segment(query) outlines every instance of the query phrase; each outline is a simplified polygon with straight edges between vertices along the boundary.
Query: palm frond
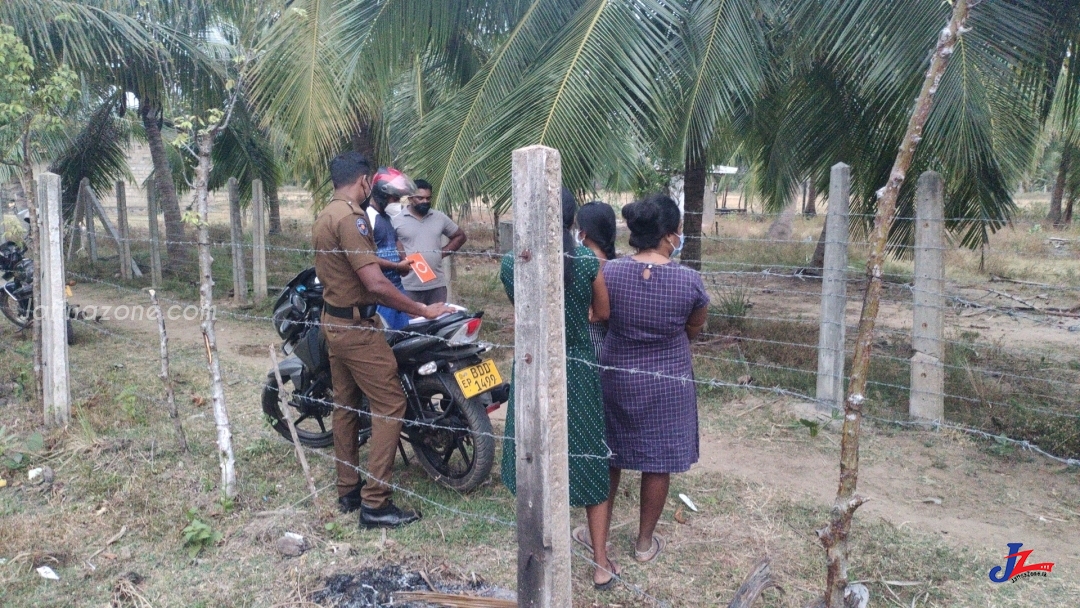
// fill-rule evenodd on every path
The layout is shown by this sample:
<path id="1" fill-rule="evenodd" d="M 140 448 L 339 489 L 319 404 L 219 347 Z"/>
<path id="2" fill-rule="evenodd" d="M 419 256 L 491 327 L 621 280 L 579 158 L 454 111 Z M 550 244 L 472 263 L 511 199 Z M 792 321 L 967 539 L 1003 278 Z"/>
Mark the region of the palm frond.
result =
<path id="1" fill-rule="evenodd" d="M 130 128 L 127 122 L 114 116 L 114 111 L 119 106 L 118 96 L 113 96 L 98 105 L 86 120 L 81 131 L 72 139 L 67 147 L 50 165 L 49 170 L 61 176 L 62 192 L 62 208 L 66 218 L 73 214 L 80 181 L 88 177 L 91 188 L 100 196 L 112 190 L 116 181 L 120 179 L 133 179 L 127 163 L 127 152 L 130 141 Z"/>

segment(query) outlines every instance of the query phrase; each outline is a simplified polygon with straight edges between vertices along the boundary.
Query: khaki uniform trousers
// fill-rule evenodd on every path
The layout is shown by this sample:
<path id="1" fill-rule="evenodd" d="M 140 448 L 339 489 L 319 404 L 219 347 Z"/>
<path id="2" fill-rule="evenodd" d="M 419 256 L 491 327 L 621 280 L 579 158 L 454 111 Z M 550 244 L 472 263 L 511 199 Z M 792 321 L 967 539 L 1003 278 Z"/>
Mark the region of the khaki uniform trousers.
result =
<path id="1" fill-rule="evenodd" d="M 371 434 L 368 467 L 370 478 L 361 491 L 362 503 L 369 508 L 380 508 L 386 505 L 392 493 L 390 484 L 406 406 L 405 396 L 397 372 L 397 363 L 383 333 L 373 319 L 343 319 L 324 314 L 322 319 L 329 350 L 335 406 L 332 425 L 336 462 L 338 495 L 342 496 L 353 490 L 363 479 L 359 467 L 359 432 L 361 424 L 359 409 L 362 395 L 368 396 L 371 413 Z"/>

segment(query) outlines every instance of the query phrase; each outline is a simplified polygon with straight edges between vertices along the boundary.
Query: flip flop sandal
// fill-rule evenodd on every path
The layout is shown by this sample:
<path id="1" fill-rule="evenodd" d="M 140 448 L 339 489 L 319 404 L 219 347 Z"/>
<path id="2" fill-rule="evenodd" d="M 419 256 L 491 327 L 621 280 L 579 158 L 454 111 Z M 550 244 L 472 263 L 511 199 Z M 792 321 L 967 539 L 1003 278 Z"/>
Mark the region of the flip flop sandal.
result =
<path id="1" fill-rule="evenodd" d="M 588 530 L 586 526 L 578 526 L 572 530 L 572 539 L 585 547 L 590 553 L 594 552 Z M 612 552 L 614 548 L 611 542 L 607 542 L 605 546 L 608 553 Z"/>
<path id="2" fill-rule="evenodd" d="M 619 568 L 617 563 L 609 559 L 607 571 L 612 574 L 611 578 L 607 581 L 603 583 L 596 583 L 594 580 L 594 589 L 601 591 L 606 591 L 612 588 L 618 582 L 618 578 L 621 574 L 621 569 Z"/>
<path id="3" fill-rule="evenodd" d="M 658 534 L 654 533 L 650 549 L 646 551 L 640 551 L 635 549 L 635 560 L 639 563 L 646 563 L 653 560 L 663 551 L 666 546 L 666 539 Z"/>

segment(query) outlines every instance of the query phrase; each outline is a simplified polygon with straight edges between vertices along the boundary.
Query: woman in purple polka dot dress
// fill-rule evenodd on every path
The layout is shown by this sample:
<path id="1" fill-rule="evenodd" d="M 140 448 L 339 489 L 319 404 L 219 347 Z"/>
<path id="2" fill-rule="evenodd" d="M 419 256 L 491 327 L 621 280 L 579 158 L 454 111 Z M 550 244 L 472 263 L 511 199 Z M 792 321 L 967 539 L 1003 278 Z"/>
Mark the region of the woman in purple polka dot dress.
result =
<path id="1" fill-rule="evenodd" d="M 685 472 L 699 457 L 699 444 L 696 390 L 689 342 L 704 328 L 709 301 L 700 274 L 671 260 L 682 249 L 681 214 L 674 200 L 660 194 L 624 207 L 623 214 L 631 233 L 630 244 L 638 253 L 609 262 L 602 268 L 611 308 L 600 364 L 607 442 L 612 452 L 609 509 L 616 495 L 622 469 L 641 471 L 640 517 L 635 556 L 637 562 L 650 562 L 663 550 L 666 541 L 654 531 L 667 498 L 671 473 Z"/>

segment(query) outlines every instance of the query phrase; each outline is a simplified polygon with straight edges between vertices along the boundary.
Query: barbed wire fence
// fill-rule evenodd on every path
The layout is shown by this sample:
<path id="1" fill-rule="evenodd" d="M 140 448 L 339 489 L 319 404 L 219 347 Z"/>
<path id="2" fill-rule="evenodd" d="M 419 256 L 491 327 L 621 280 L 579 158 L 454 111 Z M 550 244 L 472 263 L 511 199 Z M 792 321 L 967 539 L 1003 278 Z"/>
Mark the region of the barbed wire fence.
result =
<path id="1" fill-rule="evenodd" d="M 1075 360 L 1055 355 L 1049 347 L 1080 343 L 1080 290 L 1075 285 L 1046 283 L 995 275 L 990 283 L 961 284 L 944 280 L 927 288 L 919 279 L 920 265 L 914 267 L 900 265 L 888 276 L 886 329 L 880 331 L 870 384 L 878 390 L 867 418 L 881 424 L 949 429 L 1033 452 L 1068 466 L 1080 466 L 1080 396 L 1077 392 L 1079 373 Z M 695 383 L 702 391 L 761 393 L 812 404 L 825 413 L 834 410 L 835 398 L 818 395 L 820 376 L 849 380 L 843 373 L 844 355 L 833 359 L 832 369 L 820 369 L 821 335 L 836 328 L 853 329 L 848 303 L 859 301 L 862 282 L 858 261 L 848 259 L 821 272 L 827 276 L 831 269 L 837 289 L 830 295 L 842 302 L 828 319 L 821 312 L 825 280 L 806 272 L 807 265 L 769 258 L 767 247 L 798 249 L 802 256 L 816 242 L 792 238 L 772 239 L 730 235 L 702 235 L 702 274 L 714 301 L 702 339 L 694 345 Z M 916 389 L 910 354 L 916 306 L 940 321 L 940 377 Z M 123 302 L 148 304 L 144 280 L 102 278 L 108 259 L 83 264 L 75 247 L 76 264 L 65 273 L 69 280 L 115 290 Z M 80 332 L 156 358 L 157 341 L 104 324 L 97 313 L 74 319 Z M 301 245 L 270 244 L 261 248 L 270 258 L 274 276 L 286 277 L 305 267 L 317 251 Z M 394 490 L 419 502 L 455 515 L 513 529 L 515 521 L 459 508 L 395 484 Z M 215 314 L 222 319 L 273 324 L 265 306 L 228 308 L 218 296 Z M 1005 319 L 1015 327 L 1012 338 L 987 342 L 975 330 L 991 327 L 970 320 L 983 316 Z M 937 417 L 908 416 L 909 405 L 916 391 L 930 396 L 942 405 Z M 173 347 L 175 360 L 194 369 L 205 368 L 206 359 L 197 349 Z M 455 254 L 486 270 L 502 256 L 499 252 L 471 250 Z M 265 382 L 224 365 L 227 381 L 262 392 Z M 231 240 L 210 244 L 223 258 L 256 247 L 250 242 Z M 152 240 L 136 235 L 118 236 L 111 241 L 127 244 L 138 256 L 146 251 Z M 643 600 L 663 605 L 667 602 L 620 576 L 620 581 Z M 941 255 L 956 250 L 943 239 L 915 251 Z M 842 244 L 854 251 L 866 244 L 829 233 L 825 246 Z M 762 259 L 722 258 L 725 250 L 751 248 Z M 245 429 L 268 440 L 285 442 L 264 425 Z M 1070 239 L 1050 239 L 1047 244 L 1056 250 L 1080 247 Z M 174 297 L 161 297 L 169 305 L 198 309 L 198 303 Z M 332 453 L 305 447 L 306 452 L 323 460 L 336 461 Z M 1033 328 L 1044 332 L 1034 341 L 1015 337 Z M 515 345 L 494 343 L 493 349 L 512 355 Z M 161 407 L 164 399 L 147 395 L 136 397 Z M 85 376 L 91 373 L 72 361 L 70 372 Z M 595 567 L 588 555 L 576 550 L 574 558 Z M 842 336 L 833 346 L 850 353 L 850 346 Z M 515 440 L 495 431 L 490 438 L 502 442 Z M 945 219 L 935 218 L 930 221 L 943 233 Z M 653 371 L 621 370 L 652 375 Z M 832 202 L 830 214 L 842 206 Z M 371 477 L 361 466 L 359 474 Z M 603 369 L 599 364 L 577 360 Z"/>

